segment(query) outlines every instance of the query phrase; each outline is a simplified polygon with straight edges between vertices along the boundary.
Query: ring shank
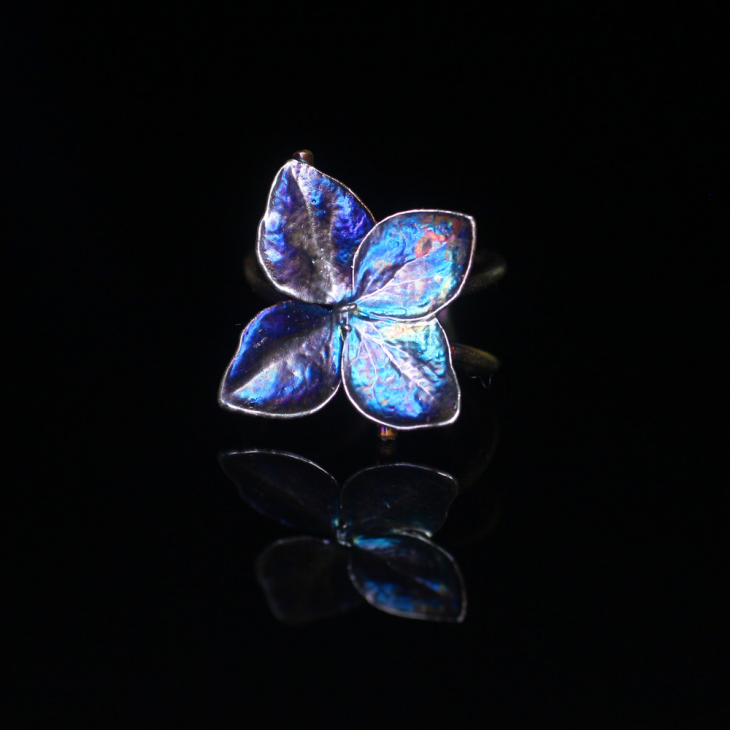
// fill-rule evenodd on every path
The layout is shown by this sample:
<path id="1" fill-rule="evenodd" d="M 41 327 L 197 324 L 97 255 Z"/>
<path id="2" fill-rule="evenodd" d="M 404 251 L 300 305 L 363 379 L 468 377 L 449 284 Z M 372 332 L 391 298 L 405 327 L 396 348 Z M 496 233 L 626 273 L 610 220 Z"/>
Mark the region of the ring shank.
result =
<path id="1" fill-rule="evenodd" d="M 464 371 L 467 375 L 480 377 L 481 376 L 487 376 L 495 372 L 500 367 L 500 361 L 493 355 L 485 351 L 459 343 L 451 343 L 450 347 L 453 365 Z"/>
<path id="2" fill-rule="evenodd" d="M 460 296 L 472 294 L 495 284 L 503 278 L 507 269 L 507 264 L 503 257 L 497 253 L 491 250 L 486 250 L 475 253 L 471 271 L 461 291 Z"/>

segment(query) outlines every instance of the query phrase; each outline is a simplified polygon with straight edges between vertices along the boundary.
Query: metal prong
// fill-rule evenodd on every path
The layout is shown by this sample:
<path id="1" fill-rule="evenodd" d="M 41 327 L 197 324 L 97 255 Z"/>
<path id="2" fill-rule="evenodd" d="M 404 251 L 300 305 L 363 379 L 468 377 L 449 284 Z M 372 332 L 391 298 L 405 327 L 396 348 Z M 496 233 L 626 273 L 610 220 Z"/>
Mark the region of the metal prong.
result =
<path id="1" fill-rule="evenodd" d="M 307 163 L 308 164 L 313 165 L 314 156 L 312 152 L 308 149 L 305 149 L 294 152 L 292 156 L 294 159 L 298 159 Z"/>
<path id="2" fill-rule="evenodd" d="M 397 430 L 389 426 L 381 425 L 380 428 L 380 438 L 385 441 L 392 441 L 396 439 L 397 435 Z"/>

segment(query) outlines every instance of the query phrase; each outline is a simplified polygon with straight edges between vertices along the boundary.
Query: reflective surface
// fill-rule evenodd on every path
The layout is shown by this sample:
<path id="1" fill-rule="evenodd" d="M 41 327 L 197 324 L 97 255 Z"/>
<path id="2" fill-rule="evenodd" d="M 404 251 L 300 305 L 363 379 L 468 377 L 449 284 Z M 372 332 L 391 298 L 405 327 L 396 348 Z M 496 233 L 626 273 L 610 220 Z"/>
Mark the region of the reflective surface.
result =
<path id="1" fill-rule="evenodd" d="M 402 617 L 461 622 L 466 614 L 466 596 L 460 572 L 451 555 L 428 540 L 417 535 L 389 535 L 376 537 L 356 537 L 353 542 L 354 549 L 349 569 L 351 579 L 368 602 L 375 607 L 388 613 Z"/>
<path id="2" fill-rule="evenodd" d="M 219 460 L 224 473 L 236 484 L 241 498 L 260 513 L 293 528 L 317 534 L 330 534 L 339 525 L 339 500 L 340 488 L 334 478 L 315 463 L 298 456 L 281 452 L 253 451 L 222 453 Z"/>
<path id="3" fill-rule="evenodd" d="M 459 487 L 453 477 L 422 466 L 403 464 L 376 466 L 360 471 L 349 480 L 340 494 L 333 479 L 315 464 L 293 453 L 252 451 L 222 453 L 220 463 L 243 497 L 256 510 L 289 526 L 329 535 L 324 539 L 302 537 L 276 541 L 258 557 L 256 571 L 273 614 L 286 623 L 299 623 L 343 613 L 358 604 L 345 578 L 346 574 L 359 595 L 376 608 L 398 616 L 436 621 L 462 622 L 466 611 L 466 594 L 460 572 L 452 556 L 428 539 L 443 523 Z"/>
<path id="4" fill-rule="evenodd" d="M 330 541 L 304 536 L 279 540 L 263 550 L 256 560 L 256 578 L 264 592 L 268 606 L 275 618 L 286 624 L 302 624 L 343 614 L 363 603 L 363 598 L 353 585 L 348 572 L 351 551 Z"/>
<path id="5" fill-rule="evenodd" d="M 429 537 L 439 530 L 445 521 L 448 509 L 458 492 L 458 483 L 451 475 L 418 465 L 396 464 L 366 468 L 349 478 L 342 489 L 342 509 L 339 519 L 339 527 L 345 537 L 377 531 L 402 531 L 417 532 Z"/>

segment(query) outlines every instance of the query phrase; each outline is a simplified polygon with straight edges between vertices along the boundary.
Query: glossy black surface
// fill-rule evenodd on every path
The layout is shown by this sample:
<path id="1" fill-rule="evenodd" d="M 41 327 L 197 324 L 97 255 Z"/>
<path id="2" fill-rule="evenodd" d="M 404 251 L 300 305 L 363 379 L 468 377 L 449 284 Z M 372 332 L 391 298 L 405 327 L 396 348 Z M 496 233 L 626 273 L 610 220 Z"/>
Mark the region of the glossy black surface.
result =
<path id="1" fill-rule="evenodd" d="M 419 464 L 383 463 L 363 469 L 350 477 L 342 488 L 316 464 L 296 454 L 271 450 L 226 451 L 220 455 L 221 467 L 237 488 L 242 499 L 259 513 L 289 527 L 322 536 L 315 541 L 308 535 L 280 540 L 266 547 L 256 560 L 257 574 L 273 616 L 285 623 L 302 624 L 344 613 L 354 606 L 352 588 L 377 609 L 402 618 L 436 621 L 461 622 L 466 614 L 467 593 L 458 566 L 452 556 L 430 539 L 446 520 L 448 509 L 460 490 L 455 477 Z M 397 450 L 392 441 L 381 448 L 381 460 Z"/>
<path id="2" fill-rule="evenodd" d="M 418 16 L 413 9 L 335 19 L 308 4 L 284 17 L 281 6 L 167 8 L 100 4 L 81 10 L 62 4 L 3 31 L 6 144 L 3 179 L 7 291 L 5 357 L 20 366 L 6 381 L 4 512 L 10 518 L 4 605 L 8 605 L 4 728 L 379 727 L 389 717 L 401 728 L 719 727 L 727 655 L 721 549 L 727 526 L 719 511 L 727 486 L 714 459 L 726 451 L 722 394 L 726 322 L 720 318 L 726 237 L 718 232 L 722 195 L 712 186 L 722 82 L 705 82 L 722 66 L 698 19 L 668 8 L 648 18 L 600 9 L 530 13 L 500 5 L 482 23 L 455 7 Z M 456 300 L 450 311 L 457 341 L 489 350 L 503 362 L 487 388 L 461 374 L 463 418 L 473 403 L 492 414 L 481 428 L 402 433 L 393 454 L 380 451 L 376 427 L 353 410 L 341 390 L 323 410 L 294 424 L 223 412 L 215 402 L 218 383 L 243 325 L 268 304 L 251 294 L 242 275 L 273 176 L 293 150 L 312 148 L 317 166 L 356 189 L 377 218 L 418 207 L 468 211 L 477 221 L 480 245 L 504 255 L 509 272 L 495 288 Z M 294 629 L 275 620 L 257 578 L 256 558 L 267 545 L 299 534 L 248 508 L 218 465 L 218 452 L 254 447 L 301 453 L 332 473 L 340 485 L 356 471 L 387 460 L 423 464 L 456 476 L 462 488 L 435 540 L 457 560 L 469 595 L 466 619 L 457 625 L 405 620 L 365 606 Z"/>

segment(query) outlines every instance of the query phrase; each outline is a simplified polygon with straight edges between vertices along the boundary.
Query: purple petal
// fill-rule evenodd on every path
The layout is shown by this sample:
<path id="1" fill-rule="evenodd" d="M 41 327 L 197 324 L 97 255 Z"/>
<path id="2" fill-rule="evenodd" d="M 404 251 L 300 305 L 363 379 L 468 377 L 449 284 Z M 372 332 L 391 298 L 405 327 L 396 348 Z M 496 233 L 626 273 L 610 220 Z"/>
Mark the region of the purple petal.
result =
<path id="1" fill-rule="evenodd" d="M 397 214 L 379 222 L 364 239 L 355 256 L 354 269 L 354 290 L 358 309 L 362 314 L 403 319 L 422 318 L 444 307 L 457 296 L 466 278 L 472 259 L 475 235 L 475 223 L 472 217 L 463 214 L 432 210 L 416 210 Z"/>
<path id="2" fill-rule="evenodd" d="M 436 318 L 424 321 L 404 322 L 384 320 L 369 320 L 356 316 L 349 316 L 349 322 L 352 328 L 345 341 L 342 367 L 343 379 L 348 397 L 363 414 L 375 421 L 400 429 L 408 429 L 449 424 L 457 418 L 460 406 L 460 392 L 451 362 L 448 341 Z"/>
<path id="3" fill-rule="evenodd" d="M 260 262 L 272 281 L 279 290 L 299 300 L 323 304 L 335 304 L 348 301 L 352 295 L 352 262 L 357 246 L 374 225 L 374 219 L 362 202 L 345 186 L 303 161 L 293 160 L 286 163 L 279 171 L 272 186 L 267 209 L 259 228 L 258 254 Z"/>
<path id="4" fill-rule="evenodd" d="M 282 418 L 301 416 L 316 411 L 333 397 L 339 385 L 339 373 L 341 346 L 341 334 L 331 311 L 313 305 L 289 301 L 277 304 L 261 312 L 243 331 L 238 350 L 224 376 L 219 393 L 219 402 L 223 407 L 248 413 Z"/>

